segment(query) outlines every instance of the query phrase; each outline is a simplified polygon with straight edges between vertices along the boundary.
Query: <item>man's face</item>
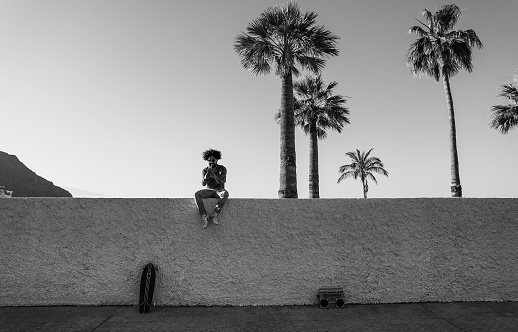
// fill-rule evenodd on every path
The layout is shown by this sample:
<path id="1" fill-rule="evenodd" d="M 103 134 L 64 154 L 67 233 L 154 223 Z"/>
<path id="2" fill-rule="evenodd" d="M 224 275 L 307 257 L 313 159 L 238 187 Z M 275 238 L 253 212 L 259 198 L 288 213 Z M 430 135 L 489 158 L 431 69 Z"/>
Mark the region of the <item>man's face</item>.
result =
<path id="1" fill-rule="evenodd" d="M 209 167 L 213 168 L 214 167 L 217 165 L 218 161 L 215 157 L 211 156 L 210 156 L 207 160 L 209 164 Z"/>

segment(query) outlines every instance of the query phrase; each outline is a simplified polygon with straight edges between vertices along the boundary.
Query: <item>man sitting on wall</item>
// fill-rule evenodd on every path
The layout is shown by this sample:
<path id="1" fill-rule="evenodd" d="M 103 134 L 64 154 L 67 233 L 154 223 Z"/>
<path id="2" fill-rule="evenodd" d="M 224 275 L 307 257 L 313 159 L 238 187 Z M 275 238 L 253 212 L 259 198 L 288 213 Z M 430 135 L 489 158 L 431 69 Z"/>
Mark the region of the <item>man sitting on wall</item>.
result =
<path id="1" fill-rule="evenodd" d="M 219 225 L 218 217 L 229 196 L 228 192 L 225 188 L 227 169 L 222 165 L 218 165 L 218 162 L 221 158 L 221 151 L 210 149 L 203 152 L 202 156 L 204 160 L 208 161 L 208 166 L 202 170 L 202 186 L 206 186 L 206 189 L 201 189 L 195 193 L 195 201 L 202 219 L 204 230 L 208 225 L 209 219 L 202 199 L 211 198 L 217 198 L 218 201 L 213 213 L 212 220 L 215 225 Z"/>

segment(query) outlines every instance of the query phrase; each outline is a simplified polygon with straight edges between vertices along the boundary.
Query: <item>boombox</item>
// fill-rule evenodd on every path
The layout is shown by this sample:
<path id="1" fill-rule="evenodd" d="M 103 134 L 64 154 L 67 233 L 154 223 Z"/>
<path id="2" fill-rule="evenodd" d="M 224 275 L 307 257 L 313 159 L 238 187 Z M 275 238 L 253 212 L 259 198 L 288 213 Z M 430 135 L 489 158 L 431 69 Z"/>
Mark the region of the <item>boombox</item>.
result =
<path id="1" fill-rule="evenodd" d="M 325 288 L 320 288 L 317 295 L 318 299 L 319 306 L 322 308 L 327 308 L 344 307 L 345 303 L 343 289 L 339 287 L 327 287 Z"/>

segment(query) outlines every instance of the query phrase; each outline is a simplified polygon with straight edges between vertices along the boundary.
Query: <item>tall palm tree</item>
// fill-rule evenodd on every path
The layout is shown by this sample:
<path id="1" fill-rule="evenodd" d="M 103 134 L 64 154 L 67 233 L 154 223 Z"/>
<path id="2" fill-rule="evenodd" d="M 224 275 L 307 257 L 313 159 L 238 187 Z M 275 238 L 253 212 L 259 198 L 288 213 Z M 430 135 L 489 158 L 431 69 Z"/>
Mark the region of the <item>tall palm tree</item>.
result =
<path id="1" fill-rule="evenodd" d="M 240 57 L 242 66 L 257 75 L 270 73 L 273 65 L 275 69 L 275 74 L 281 77 L 281 115 L 280 124 L 281 130 L 280 141 L 280 188 L 278 192 L 279 198 L 297 198 L 296 158 L 293 83 L 292 77 L 300 74 L 299 68 L 315 73 L 320 72 L 325 65 L 325 57 L 338 55 L 337 42 L 339 38 L 323 27 L 316 25 L 317 14 L 313 12 L 302 13 L 298 4 L 291 0 L 285 4 L 267 8 L 247 26 L 246 31 L 236 37 L 234 48 Z"/>
<path id="2" fill-rule="evenodd" d="M 296 125 L 301 127 L 306 135 L 310 135 L 310 154 L 309 177 L 309 190 L 310 198 L 319 198 L 319 177 L 318 154 L 318 139 L 323 139 L 327 138 L 327 130 L 331 129 L 341 133 L 345 124 L 349 124 L 349 110 L 344 106 L 346 102 L 345 97 L 338 94 L 334 94 L 334 89 L 338 83 L 334 81 L 326 86 L 320 74 L 316 77 L 307 76 L 303 79 L 294 83 L 295 101 L 294 100 L 295 120 Z M 276 120 L 280 120 L 280 111 L 276 115 Z"/>
<path id="3" fill-rule="evenodd" d="M 504 105 L 496 105 L 491 108 L 492 113 L 490 126 L 495 129 L 499 130 L 502 134 L 506 134 L 514 127 L 518 127 L 518 72 L 516 72 L 514 76 L 514 82 L 500 85 L 500 91 L 498 96 L 508 100 L 508 104 Z"/>
<path id="4" fill-rule="evenodd" d="M 353 162 L 350 164 L 341 166 L 339 169 L 340 176 L 337 182 L 338 183 L 347 178 L 351 177 L 356 180 L 360 178 L 362 182 L 363 186 L 364 198 L 367 198 L 368 188 L 368 179 L 373 180 L 377 185 L 377 181 L 372 172 L 388 176 L 388 172 L 384 168 L 383 162 L 378 157 L 369 157 L 370 152 L 374 149 L 371 148 L 367 153 L 361 152 L 356 148 L 356 152 L 347 152 L 346 155 L 350 157 Z"/>
<path id="5" fill-rule="evenodd" d="M 462 69 L 471 72 L 473 68 L 472 61 L 472 47 L 482 48 L 482 43 L 473 30 L 452 30 L 461 16 L 461 11 L 456 4 L 443 6 L 433 14 L 425 9 L 422 14 L 426 20 L 427 24 L 420 22 L 425 28 L 418 26 L 412 26 L 408 32 L 417 34 L 417 39 L 411 46 L 406 57 L 407 62 L 416 76 L 424 75 L 432 77 L 437 81 L 442 77 L 447 104 L 449 112 L 450 128 L 451 185 L 451 197 L 462 197 L 462 189 L 460 181 L 458 157 L 456 139 L 456 131 L 453 101 L 450 84 L 450 79 Z"/>

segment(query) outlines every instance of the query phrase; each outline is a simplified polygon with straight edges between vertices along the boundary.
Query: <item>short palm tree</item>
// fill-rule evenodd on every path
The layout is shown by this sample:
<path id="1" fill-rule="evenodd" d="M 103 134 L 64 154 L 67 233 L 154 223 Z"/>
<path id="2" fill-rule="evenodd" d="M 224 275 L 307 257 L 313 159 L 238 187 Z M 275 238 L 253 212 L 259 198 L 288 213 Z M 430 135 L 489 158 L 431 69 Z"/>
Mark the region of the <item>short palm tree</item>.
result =
<path id="1" fill-rule="evenodd" d="M 500 91 L 498 96 L 508 100 L 508 104 L 504 105 L 496 105 L 491 108 L 492 113 L 490 126 L 495 129 L 499 130 L 502 134 L 506 134 L 514 127 L 518 127 L 518 71 L 514 77 L 514 82 L 500 85 Z"/>
<path id="2" fill-rule="evenodd" d="M 294 104 L 295 116 L 295 123 L 302 128 L 306 135 L 310 135 L 310 154 L 309 177 L 309 190 L 310 198 L 319 198 L 319 177 L 318 154 L 318 140 L 327 138 L 327 129 L 335 130 L 340 134 L 345 124 L 349 124 L 349 110 L 345 106 L 346 100 L 344 96 L 338 94 L 334 94 L 334 89 L 338 83 L 334 81 L 326 86 L 320 74 L 316 77 L 307 76 L 303 79 L 294 83 L 295 100 Z M 280 120 L 280 112 L 276 114 L 276 120 Z"/>
<path id="3" fill-rule="evenodd" d="M 347 178 L 361 179 L 363 186 L 364 198 L 367 198 L 368 188 L 368 179 L 373 180 L 377 185 L 377 181 L 373 174 L 376 173 L 384 175 L 388 177 L 388 172 L 384 168 L 383 162 L 378 157 L 369 157 L 369 155 L 373 149 L 371 149 L 366 153 L 357 149 L 356 152 L 348 152 L 345 154 L 351 158 L 353 162 L 350 164 L 341 166 L 339 169 L 340 176 L 337 182 L 338 183 Z"/>
<path id="4" fill-rule="evenodd" d="M 426 20 L 427 24 L 420 22 L 425 28 L 414 26 L 408 32 L 417 34 L 417 39 L 411 46 L 406 57 L 407 62 L 416 76 L 424 75 L 432 77 L 437 81 L 442 77 L 449 112 L 450 126 L 451 185 L 451 191 L 452 197 L 462 197 L 462 189 L 460 181 L 458 157 L 456 139 L 456 131 L 453 101 L 450 84 L 450 79 L 462 69 L 471 72 L 473 68 L 472 61 L 472 47 L 482 48 L 482 43 L 473 30 L 452 30 L 461 16 L 461 11 L 456 4 L 443 6 L 433 14 L 425 9 L 422 14 Z"/>
<path id="5" fill-rule="evenodd" d="M 281 129 L 280 160 L 280 187 L 278 192 L 279 198 L 298 198 L 297 187 L 295 140 L 294 102 L 292 77 L 300 75 L 299 68 L 318 73 L 324 68 L 326 57 L 338 55 L 337 42 L 338 38 L 322 26 L 316 25 L 317 14 L 313 12 L 302 13 L 298 4 L 291 0 L 283 5 L 270 7 L 264 10 L 259 17 L 248 24 L 246 31 L 236 37 L 234 48 L 240 57 L 242 66 L 257 75 L 270 73 L 273 65 L 275 69 L 275 74 L 281 77 L 281 112 L 280 125 Z"/>

